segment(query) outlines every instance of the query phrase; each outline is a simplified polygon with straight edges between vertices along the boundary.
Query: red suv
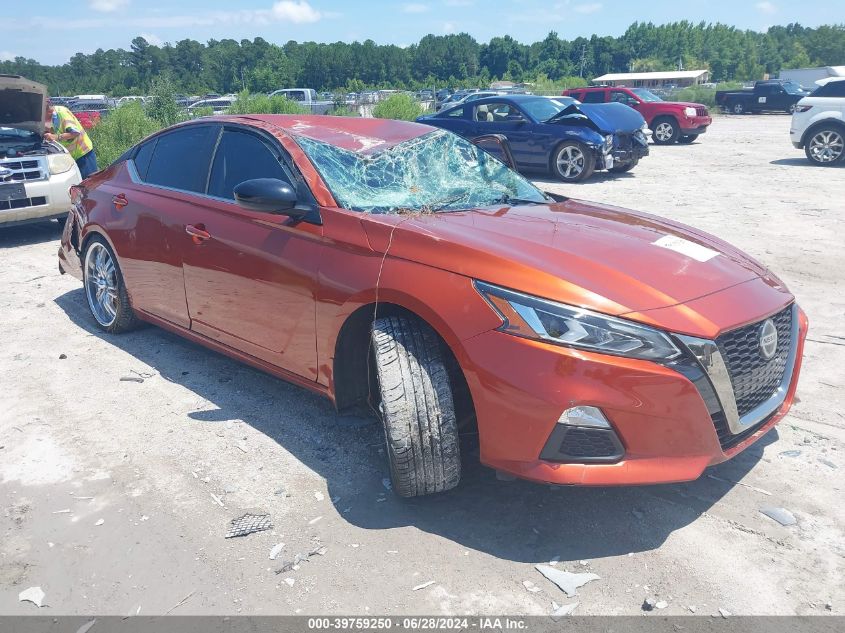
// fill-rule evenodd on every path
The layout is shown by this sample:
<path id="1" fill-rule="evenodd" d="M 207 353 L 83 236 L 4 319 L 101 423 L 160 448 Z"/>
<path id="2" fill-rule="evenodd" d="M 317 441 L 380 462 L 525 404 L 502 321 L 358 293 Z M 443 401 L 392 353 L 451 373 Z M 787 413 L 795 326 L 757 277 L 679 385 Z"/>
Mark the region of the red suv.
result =
<path id="1" fill-rule="evenodd" d="M 701 134 L 705 133 L 712 120 L 704 104 L 677 102 L 666 102 L 645 88 L 609 87 L 601 87 L 581 88 L 563 91 L 563 95 L 573 97 L 584 103 L 620 102 L 633 108 L 644 117 L 653 133 L 654 142 L 658 144 L 691 143 Z"/>

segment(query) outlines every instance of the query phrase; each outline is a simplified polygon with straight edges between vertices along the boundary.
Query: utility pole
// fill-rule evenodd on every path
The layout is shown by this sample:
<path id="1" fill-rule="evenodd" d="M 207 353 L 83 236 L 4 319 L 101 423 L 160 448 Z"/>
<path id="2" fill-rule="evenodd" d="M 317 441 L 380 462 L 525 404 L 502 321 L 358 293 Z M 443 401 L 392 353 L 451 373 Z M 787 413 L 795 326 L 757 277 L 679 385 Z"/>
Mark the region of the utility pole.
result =
<path id="1" fill-rule="evenodd" d="M 579 76 L 583 78 L 584 73 L 584 69 L 586 62 L 586 43 L 582 45 L 580 57 L 580 67 Z"/>
<path id="2" fill-rule="evenodd" d="M 684 69 L 683 65 L 682 56 L 679 55 L 678 66 L 678 71 L 683 71 Z"/>

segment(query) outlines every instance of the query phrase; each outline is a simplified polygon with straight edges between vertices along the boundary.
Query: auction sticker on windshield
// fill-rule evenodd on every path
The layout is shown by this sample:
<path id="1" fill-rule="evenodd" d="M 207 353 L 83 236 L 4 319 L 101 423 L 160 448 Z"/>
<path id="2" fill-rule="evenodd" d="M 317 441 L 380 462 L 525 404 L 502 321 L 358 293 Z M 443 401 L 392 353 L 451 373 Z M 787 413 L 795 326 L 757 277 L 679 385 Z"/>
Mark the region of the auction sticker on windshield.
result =
<path id="1" fill-rule="evenodd" d="M 700 262 L 706 262 L 720 254 L 718 252 L 688 240 L 676 236 L 666 235 L 653 242 L 654 245 L 674 251 Z"/>

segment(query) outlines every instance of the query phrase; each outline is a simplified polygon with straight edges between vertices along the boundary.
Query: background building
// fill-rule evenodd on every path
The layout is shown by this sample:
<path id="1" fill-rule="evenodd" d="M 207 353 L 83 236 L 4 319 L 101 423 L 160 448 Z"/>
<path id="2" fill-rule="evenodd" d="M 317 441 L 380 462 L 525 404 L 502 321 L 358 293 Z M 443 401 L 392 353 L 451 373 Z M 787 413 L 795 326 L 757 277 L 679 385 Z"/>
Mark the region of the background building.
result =
<path id="1" fill-rule="evenodd" d="M 696 84 L 706 83 L 709 79 L 709 70 L 693 70 L 689 71 L 672 71 L 625 73 L 611 73 L 594 78 L 593 83 L 615 86 L 642 87 L 651 88 L 685 87 Z"/>

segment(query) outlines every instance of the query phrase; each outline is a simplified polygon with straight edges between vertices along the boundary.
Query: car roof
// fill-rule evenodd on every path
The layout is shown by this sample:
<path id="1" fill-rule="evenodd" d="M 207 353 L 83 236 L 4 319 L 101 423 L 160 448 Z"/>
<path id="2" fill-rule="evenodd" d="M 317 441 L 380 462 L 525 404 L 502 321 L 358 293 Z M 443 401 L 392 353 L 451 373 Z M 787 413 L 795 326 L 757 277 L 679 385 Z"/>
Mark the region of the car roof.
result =
<path id="1" fill-rule="evenodd" d="M 247 124 L 258 120 L 281 129 L 293 136 L 305 137 L 350 151 L 362 154 L 370 154 L 431 132 L 433 128 L 418 123 L 386 119 L 321 115 L 272 115 L 257 114 L 251 115 L 204 118 L 204 122 L 210 120 L 235 121 Z"/>

